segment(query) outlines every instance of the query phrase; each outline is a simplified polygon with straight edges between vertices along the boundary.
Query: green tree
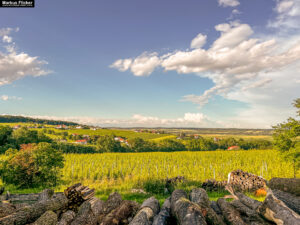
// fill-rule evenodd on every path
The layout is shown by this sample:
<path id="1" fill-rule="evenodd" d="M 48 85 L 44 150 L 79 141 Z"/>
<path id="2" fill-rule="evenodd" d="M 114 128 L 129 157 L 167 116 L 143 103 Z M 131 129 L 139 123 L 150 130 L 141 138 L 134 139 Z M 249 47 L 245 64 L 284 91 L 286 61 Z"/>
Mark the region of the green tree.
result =
<path id="1" fill-rule="evenodd" d="M 7 144 L 10 138 L 13 131 L 11 127 L 7 126 L 0 126 L 0 146 L 3 145 Z"/>
<path id="2" fill-rule="evenodd" d="M 122 152 L 123 150 L 122 146 L 121 146 L 120 142 L 116 141 L 115 141 L 113 136 L 102 136 L 98 138 L 96 144 L 97 148 L 96 146 L 97 151 L 102 152 Z"/>
<path id="3" fill-rule="evenodd" d="M 184 151 L 186 150 L 185 145 L 177 141 L 170 139 L 165 139 L 161 141 L 160 141 L 158 145 L 158 150 L 161 151 L 165 152 L 178 151 Z"/>
<path id="4" fill-rule="evenodd" d="M 58 150 L 51 147 L 51 144 L 47 143 L 41 143 L 37 144 L 26 144 L 22 145 L 20 151 L 9 149 L 6 153 L 7 156 L 5 160 L 1 162 L 0 173 L 1 171 L 3 182 L 7 184 L 13 184 L 20 188 L 28 188 L 46 186 L 55 186 L 60 179 L 61 175 L 60 171 L 64 164 L 64 158 L 62 152 Z"/>
<path id="5" fill-rule="evenodd" d="M 156 147 L 155 143 L 149 142 L 141 138 L 137 138 L 139 137 L 131 139 L 128 142 L 133 152 L 152 152 L 157 150 L 157 145 Z"/>
<path id="6" fill-rule="evenodd" d="M 280 152 L 284 159 L 293 163 L 294 172 L 294 176 L 295 178 L 300 167 L 300 139 L 299 141 L 300 133 L 300 120 L 294 119 L 295 118 L 290 118 L 286 121 L 288 122 L 281 123 L 275 126 L 273 126 L 274 130 L 273 135 L 274 142 L 273 144 L 276 149 Z M 300 109 L 300 98 L 299 98 L 294 101 L 293 105 L 298 109 Z M 297 111 L 298 115 L 299 117 L 300 115 L 300 110 Z"/>

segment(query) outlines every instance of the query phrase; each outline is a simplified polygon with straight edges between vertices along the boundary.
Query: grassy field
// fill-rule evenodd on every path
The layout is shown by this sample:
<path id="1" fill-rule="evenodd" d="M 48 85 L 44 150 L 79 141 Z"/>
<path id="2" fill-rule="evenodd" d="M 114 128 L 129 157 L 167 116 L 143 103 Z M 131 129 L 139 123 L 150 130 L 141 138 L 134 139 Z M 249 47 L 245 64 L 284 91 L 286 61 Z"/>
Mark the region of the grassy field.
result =
<path id="1" fill-rule="evenodd" d="M 126 198 L 141 201 L 149 195 L 154 194 L 162 200 L 166 197 L 163 193 L 163 180 L 180 175 L 185 177 L 188 181 L 178 186 L 188 191 L 195 187 L 199 187 L 203 181 L 207 179 L 226 180 L 229 172 L 236 169 L 241 169 L 262 176 L 266 179 L 270 179 L 273 177 L 293 177 L 292 165 L 282 160 L 275 150 L 253 150 L 249 151 L 223 151 L 156 153 L 116 153 L 94 154 L 69 154 L 65 155 L 65 166 L 63 169 L 63 176 L 64 184 L 56 188 L 57 191 L 61 191 L 68 186 L 77 182 L 80 182 L 97 190 L 97 196 L 105 199 L 111 192 L 116 191 L 120 192 Z M 151 194 L 131 193 L 131 189 L 144 189 Z M 40 190 L 17 190 L 13 187 L 8 187 L 12 193 L 17 192 L 31 192 Z M 212 199 L 225 194 L 223 193 L 209 193 Z"/>

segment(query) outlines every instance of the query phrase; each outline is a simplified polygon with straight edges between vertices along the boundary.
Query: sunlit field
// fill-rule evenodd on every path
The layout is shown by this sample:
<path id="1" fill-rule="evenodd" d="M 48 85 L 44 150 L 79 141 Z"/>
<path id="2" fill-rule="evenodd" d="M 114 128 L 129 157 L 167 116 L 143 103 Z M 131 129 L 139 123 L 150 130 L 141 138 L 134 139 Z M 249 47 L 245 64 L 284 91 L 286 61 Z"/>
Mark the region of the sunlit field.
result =
<path id="1" fill-rule="evenodd" d="M 202 152 L 185 152 L 163 153 L 123 153 L 89 154 L 71 154 L 65 155 L 66 162 L 63 171 L 63 178 L 67 184 L 78 182 L 82 182 L 98 189 L 130 189 L 149 179 L 164 179 L 180 175 L 189 180 L 196 181 L 204 181 L 207 179 L 226 180 L 229 172 L 236 169 L 241 169 L 262 176 L 266 179 L 270 179 L 273 177 L 292 177 L 293 173 L 291 165 L 281 159 L 276 151 L 272 150 L 254 150 L 250 151 L 236 151 L 228 152 L 224 151 Z"/>

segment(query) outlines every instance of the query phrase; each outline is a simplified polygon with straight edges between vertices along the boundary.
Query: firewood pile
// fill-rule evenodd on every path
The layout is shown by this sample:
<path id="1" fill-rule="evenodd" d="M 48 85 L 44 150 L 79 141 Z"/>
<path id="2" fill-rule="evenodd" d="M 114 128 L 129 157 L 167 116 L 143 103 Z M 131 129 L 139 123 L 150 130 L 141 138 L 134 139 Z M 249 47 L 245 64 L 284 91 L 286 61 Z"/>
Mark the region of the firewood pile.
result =
<path id="1" fill-rule="evenodd" d="M 209 191 L 216 191 L 225 190 L 226 185 L 230 185 L 235 191 L 242 191 L 240 192 L 248 191 L 250 192 L 255 191 L 261 188 L 265 188 L 266 186 L 266 182 L 262 177 L 240 170 L 235 170 L 228 174 L 228 180 L 226 181 L 217 181 L 213 179 L 206 180 L 202 185 L 202 188 Z"/>
<path id="2" fill-rule="evenodd" d="M 33 204 L 17 208 L 14 204 L 7 202 L 0 203 L 0 225 L 20 225 L 24 224 L 33 225 L 227 225 L 266 225 L 270 224 L 291 225 L 300 225 L 300 193 L 296 192 L 297 188 L 291 188 L 287 190 L 283 184 L 292 181 L 282 178 L 278 178 L 279 180 L 272 181 L 272 185 L 278 187 L 277 189 L 268 189 L 268 194 L 264 201 L 260 202 L 249 197 L 240 192 L 235 191 L 233 187 L 229 185 L 225 186 L 231 195 L 226 197 L 234 200 L 228 201 L 224 198 L 220 198 L 216 201 L 210 201 L 207 192 L 202 188 L 196 188 L 187 193 L 183 190 L 177 189 L 172 192 L 170 197 L 165 200 L 161 207 L 159 201 L 153 197 L 146 199 L 141 206 L 133 201 L 123 200 L 120 194 L 116 193 L 112 193 L 106 201 L 102 201 L 94 196 L 94 190 L 80 184 L 76 184 L 66 189 L 64 193 L 54 194 L 52 190 L 47 189 L 40 193 L 37 201 Z M 298 184 L 299 180 L 295 179 L 294 184 Z M 289 193 L 290 189 L 294 193 Z"/>

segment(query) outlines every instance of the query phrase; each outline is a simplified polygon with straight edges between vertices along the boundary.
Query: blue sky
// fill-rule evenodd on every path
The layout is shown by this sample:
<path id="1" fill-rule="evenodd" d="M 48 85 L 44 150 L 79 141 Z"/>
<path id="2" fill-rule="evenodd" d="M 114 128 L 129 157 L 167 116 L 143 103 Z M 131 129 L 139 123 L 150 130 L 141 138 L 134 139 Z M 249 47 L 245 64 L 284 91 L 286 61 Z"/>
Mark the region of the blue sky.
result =
<path id="1" fill-rule="evenodd" d="M 295 114 L 290 102 L 300 96 L 300 28 L 297 22 L 300 18 L 300 0 L 294 0 L 188 0 L 142 1 L 138 0 L 118 1 L 56 1 L 36 1 L 35 9 L 0 8 L 0 114 L 23 115 L 57 119 L 63 119 L 106 126 L 227 127 L 267 128 Z"/>

